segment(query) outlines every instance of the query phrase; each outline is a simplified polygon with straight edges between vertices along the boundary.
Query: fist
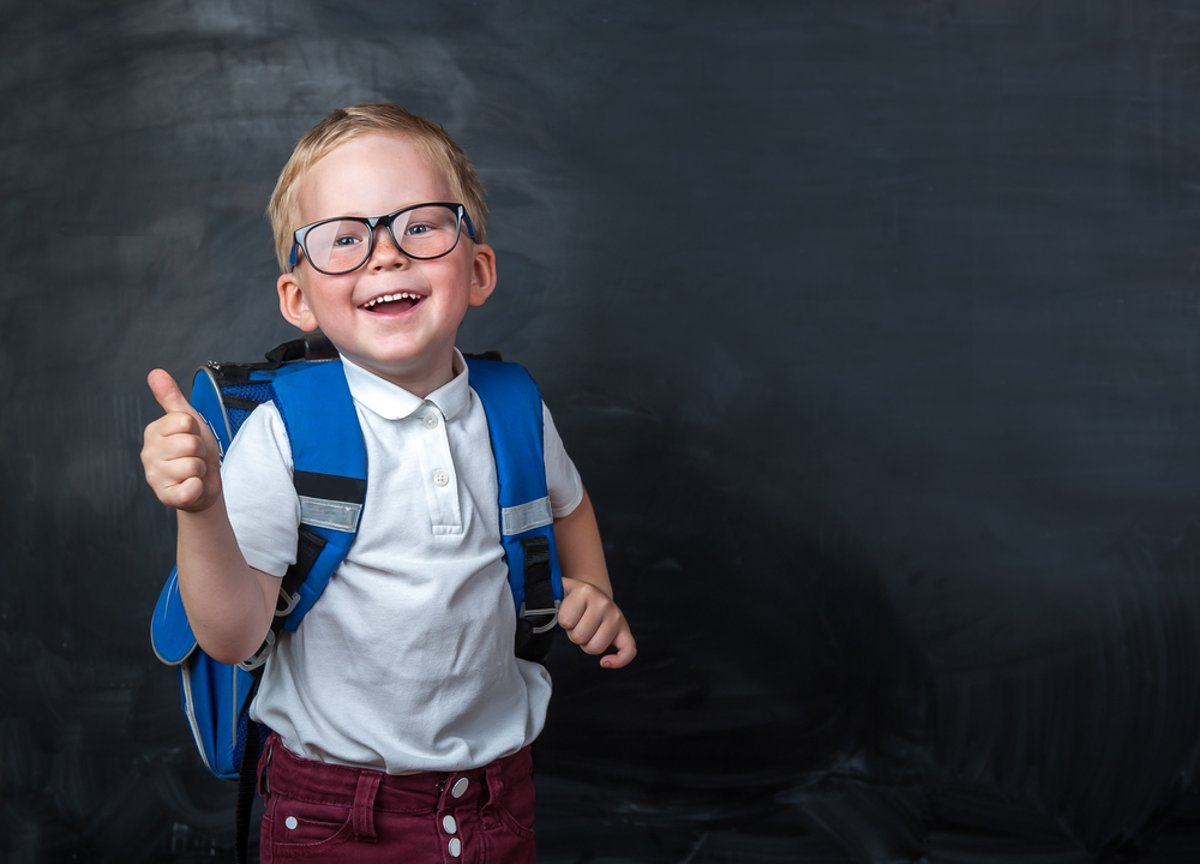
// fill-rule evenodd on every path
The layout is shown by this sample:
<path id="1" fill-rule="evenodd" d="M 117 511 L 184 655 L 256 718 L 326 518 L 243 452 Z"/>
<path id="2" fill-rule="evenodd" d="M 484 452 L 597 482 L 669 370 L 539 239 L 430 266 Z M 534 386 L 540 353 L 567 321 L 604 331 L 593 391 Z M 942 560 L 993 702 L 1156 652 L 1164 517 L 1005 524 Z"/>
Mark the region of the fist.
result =
<path id="1" fill-rule="evenodd" d="M 146 427 L 141 455 L 146 481 L 163 505 L 179 510 L 198 512 L 209 508 L 220 496 L 220 460 L 218 444 L 209 426 L 188 402 L 170 374 L 160 368 L 149 372 L 147 383 L 164 414 Z"/>
<path id="2" fill-rule="evenodd" d="M 570 640 L 588 654 L 601 655 L 600 664 L 605 669 L 617 669 L 628 665 L 637 654 L 636 643 L 624 615 L 614 601 L 603 591 L 586 581 L 563 577 L 565 596 L 558 611 L 558 621 Z M 605 654 L 612 648 L 617 653 Z"/>

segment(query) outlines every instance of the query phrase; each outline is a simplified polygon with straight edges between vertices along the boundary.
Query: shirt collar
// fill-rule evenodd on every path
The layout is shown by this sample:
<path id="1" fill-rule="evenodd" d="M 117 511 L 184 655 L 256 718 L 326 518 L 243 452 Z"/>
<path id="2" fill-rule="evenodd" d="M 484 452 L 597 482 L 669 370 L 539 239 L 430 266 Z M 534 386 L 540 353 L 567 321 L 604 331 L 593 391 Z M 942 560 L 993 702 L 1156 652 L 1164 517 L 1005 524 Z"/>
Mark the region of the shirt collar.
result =
<path id="1" fill-rule="evenodd" d="M 376 414 L 386 419 L 395 420 L 407 418 L 419 410 L 423 405 L 434 404 L 448 422 L 466 409 L 470 397 L 467 366 L 460 352 L 455 348 L 453 360 L 454 378 L 423 399 L 342 357 L 341 361 L 348 385 L 354 401 Z"/>

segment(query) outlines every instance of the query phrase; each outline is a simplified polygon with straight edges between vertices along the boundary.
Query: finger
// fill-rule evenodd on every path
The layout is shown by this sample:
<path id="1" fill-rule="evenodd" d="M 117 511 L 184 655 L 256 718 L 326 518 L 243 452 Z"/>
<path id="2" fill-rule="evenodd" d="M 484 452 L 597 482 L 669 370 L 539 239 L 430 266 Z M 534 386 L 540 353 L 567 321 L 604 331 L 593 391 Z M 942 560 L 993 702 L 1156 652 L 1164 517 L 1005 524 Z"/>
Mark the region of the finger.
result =
<path id="1" fill-rule="evenodd" d="M 192 457 L 204 460 L 208 457 L 208 449 L 204 439 L 201 435 L 198 422 L 194 418 L 186 417 L 189 422 L 186 426 L 181 423 L 169 434 L 165 435 L 156 443 L 154 455 L 164 461 L 170 461 Z M 180 420 L 184 419 L 182 415 L 176 414 L 163 419 Z"/>
<path id="2" fill-rule="evenodd" d="M 176 509 L 187 509 L 200 500 L 204 490 L 203 482 L 199 477 L 191 476 L 176 484 L 157 490 L 158 498 L 163 504 Z"/>
<path id="3" fill-rule="evenodd" d="M 625 627 L 617 636 L 612 645 L 617 649 L 615 654 L 606 655 L 600 659 L 601 667 L 607 669 L 617 669 L 625 667 L 636 657 L 637 651 L 636 642 L 629 629 Z"/>
<path id="4" fill-rule="evenodd" d="M 560 605 L 558 613 L 558 622 L 566 630 L 570 630 L 577 626 L 587 608 L 587 604 L 582 592 L 576 592 L 567 588 L 567 593 Z M 567 580 L 563 579 L 565 588 Z"/>
<path id="5" fill-rule="evenodd" d="M 157 452 L 160 440 L 176 433 L 176 430 L 173 418 L 179 415 L 165 414 L 148 423 L 144 430 L 143 437 L 143 460 Z"/>
<path id="6" fill-rule="evenodd" d="M 621 620 L 617 619 L 603 621 L 596 629 L 589 640 L 580 643 L 583 651 L 588 654 L 595 655 L 604 654 L 613 644 L 621 626 Z"/>
<path id="7" fill-rule="evenodd" d="M 191 465 L 180 468 L 175 462 L 156 466 L 151 470 L 146 470 L 146 481 L 162 503 L 173 507 L 190 506 L 203 494 L 205 483 L 203 476 L 196 471 L 197 466 L 194 459 Z"/>
<path id="8" fill-rule="evenodd" d="M 601 620 L 591 615 L 586 615 L 573 627 L 565 629 L 571 642 L 585 648 L 596 636 Z"/>
<path id="9" fill-rule="evenodd" d="M 602 598 L 592 597 L 590 602 L 585 601 L 579 604 L 574 611 L 578 611 L 573 624 L 563 625 L 571 641 L 582 646 L 592 641 L 605 624 L 606 620 L 611 617 L 606 611 L 607 607 Z M 615 630 L 609 634 L 614 635 Z"/>
<path id="10" fill-rule="evenodd" d="M 199 457 L 183 457 L 183 458 L 167 460 L 160 463 L 156 466 L 157 478 L 161 480 L 162 486 L 174 486 L 179 485 L 191 478 L 203 479 L 207 474 L 208 466 L 204 459 Z"/>
<path id="11" fill-rule="evenodd" d="M 564 600 L 560 605 L 557 616 L 558 623 L 563 629 L 568 631 L 574 628 L 578 622 L 579 612 Z"/>
<path id="12" fill-rule="evenodd" d="M 161 369 L 154 369 L 147 375 L 147 383 L 158 404 L 167 412 L 185 412 L 190 414 L 195 413 L 182 393 L 178 385 L 169 373 Z"/>

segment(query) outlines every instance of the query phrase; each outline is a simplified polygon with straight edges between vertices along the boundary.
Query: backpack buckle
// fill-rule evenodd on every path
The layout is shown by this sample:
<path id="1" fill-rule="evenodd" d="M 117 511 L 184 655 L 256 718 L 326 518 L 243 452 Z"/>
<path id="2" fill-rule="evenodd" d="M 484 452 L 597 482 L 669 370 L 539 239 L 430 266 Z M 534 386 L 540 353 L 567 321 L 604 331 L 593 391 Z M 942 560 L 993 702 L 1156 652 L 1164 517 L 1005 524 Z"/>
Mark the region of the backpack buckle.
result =
<path id="1" fill-rule="evenodd" d="M 539 634 L 547 632 L 556 626 L 559 601 L 555 601 L 553 607 L 528 609 L 523 601 L 517 615 L 529 623 L 532 634 Z M 547 620 L 537 623 L 532 619 L 546 617 Z"/>
<path id="2" fill-rule="evenodd" d="M 269 630 L 267 633 L 263 643 L 255 654 L 249 658 L 237 664 L 241 668 L 249 672 L 263 665 L 266 661 L 276 641 L 276 635 L 274 630 Z"/>
<path id="3" fill-rule="evenodd" d="M 277 603 L 274 615 L 279 618 L 287 617 L 296 608 L 300 601 L 300 596 L 298 592 L 289 593 L 282 588 L 277 598 Z"/>

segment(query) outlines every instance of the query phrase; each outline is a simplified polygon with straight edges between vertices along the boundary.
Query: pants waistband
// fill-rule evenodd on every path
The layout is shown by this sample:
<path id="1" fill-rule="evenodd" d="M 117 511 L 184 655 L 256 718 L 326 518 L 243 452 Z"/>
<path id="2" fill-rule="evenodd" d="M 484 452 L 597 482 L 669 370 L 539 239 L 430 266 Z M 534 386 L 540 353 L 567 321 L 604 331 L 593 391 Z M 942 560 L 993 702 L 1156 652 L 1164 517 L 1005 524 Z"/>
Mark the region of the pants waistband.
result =
<path id="1" fill-rule="evenodd" d="M 529 746 L 480 768 L 454 772 L 426 772 L 396 775 L 369 768 L 358 768 L 303 759 L 286 749 L 276 733 L 271 733 L 265 743 L 259 771 L 259 792 L 265 796 L 276 793 L 295 799 L 327 804 L 362 805 L 367 797 L 374 809 L 396 812 L 435 811 L 451 806 L 456 807 L 480 806 L 489 800 L 489 791 L 504 787 L 510 779 L 515 780 L 530 773 L 531 755 Z"/>

